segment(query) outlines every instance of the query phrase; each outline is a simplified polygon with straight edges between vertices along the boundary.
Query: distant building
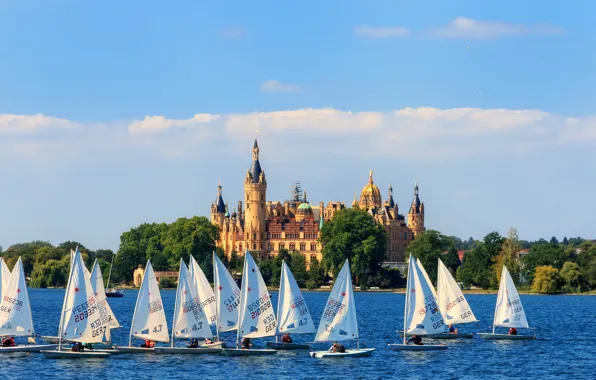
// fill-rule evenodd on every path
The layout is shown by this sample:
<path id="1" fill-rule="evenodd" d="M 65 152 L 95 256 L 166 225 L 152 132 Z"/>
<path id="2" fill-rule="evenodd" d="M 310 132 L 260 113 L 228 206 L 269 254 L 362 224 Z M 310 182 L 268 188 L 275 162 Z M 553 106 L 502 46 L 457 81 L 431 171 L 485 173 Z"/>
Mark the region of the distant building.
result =
<path id="1" fill-rule="evenodd" d="M 211 221 L 221 229 L 220 239 L 217 243 L 229 257 L 234 250 L 241 256 L 246 249 L 256 253 L 261 260 L 276 256 L 281 249 L 299 252 L 306 256 L 307 265 L 314 259 L 321 261 L 322 246 L 319 242 L 319 232 L 325 222 L 333 218 L 336 212 L 347 207 L 343 202 L 330 202 L 325 205 L 322 201 L 314 208 L 307 198 L 306 190 L 302 190 L 299 184 L 295 184 L 291 199 L 284 201 L 266 201 L 267 180 L 259 160 L 259 146 L 255 139 L 252 152 L 252 163 L 245 176 L 244 185 L 244 201 L 239 201 L 236 208 L 230 213 L 228 205 L 223 198 L 222 186 L 218 183 L 216 200 L 211 206 Z M 380 223 L 384 226 L 388 233 L 388 263 L 405 261 L 406 246 L 419 234 L 424 231 L 424 204 L 420 201 L 418 184 L 414 190 L 414 198 L 408 212 L 407 223 L 405 217 L 398 212 L 398 207 L 393 198 L 391 184 L 389 187 L 387 200 L 383 203 L 380 190 L 374 183 L 371 170 L 368 183 L 362 190 L 359 201 L 354 200 L 352 206 L 366 210 Z"/>
<path id="2" fill-rule="evenodd" d="M 178 280 L 178 271 L 154 271 L 158 283 L 163 278 L 167 278 L 171 280 L 176 284 Z M 140 287 L 142 283 L 145 271 L 145 270 L 140 264 L 137 269 L 133 272 L 133 282 L 135 287 Z"/>

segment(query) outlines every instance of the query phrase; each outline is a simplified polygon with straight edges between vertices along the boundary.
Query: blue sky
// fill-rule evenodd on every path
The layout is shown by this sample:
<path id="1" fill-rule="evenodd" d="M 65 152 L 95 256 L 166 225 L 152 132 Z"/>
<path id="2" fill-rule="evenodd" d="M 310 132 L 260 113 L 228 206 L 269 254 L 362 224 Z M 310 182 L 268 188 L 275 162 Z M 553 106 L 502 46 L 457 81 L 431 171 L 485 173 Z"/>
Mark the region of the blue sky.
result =
<path id="1" fill-rule="evenodd" d="M 300 180 L 314 203 L 340 200 L 348 203 L 365 184 L 371 168 L 384 197 L 390 182 L 401 212 L 407 212 L 416 179 L 427 209 L 427 227 L 458 236 L 480 238 L 493 229 L 505 234 L 510 226 L 517 226 L 521 238 L 580 236 L 595 238 L 596 208 L 594 179 L 596 134 L 596 49 L 595 3 L 586 1 L 545 3 L 504 1 L 306 1 L 282 6 L 276 1 L 115 1 L 89 2 L 58 0 L 0 1 L 0 246 L 37 239 L 58 242 L 77 239 L 92 248 L 118 248 L 120 233 L 143 222 L 171 221 L 181 216 L 208 215 L 219 179 L 231 209 L 242 196 L 242 182 L 250 161 L 252 140 L 259 129 L 262 163 L 268 178 L 268 199 L 287 199 L 293 181 Z"/>

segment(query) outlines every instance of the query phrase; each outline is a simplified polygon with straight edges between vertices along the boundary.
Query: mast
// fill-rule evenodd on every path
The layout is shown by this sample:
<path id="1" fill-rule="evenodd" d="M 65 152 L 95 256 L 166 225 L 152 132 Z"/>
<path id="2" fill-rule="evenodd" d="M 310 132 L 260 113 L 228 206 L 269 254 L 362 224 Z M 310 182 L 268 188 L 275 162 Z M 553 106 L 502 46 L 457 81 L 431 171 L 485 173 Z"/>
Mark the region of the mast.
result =
<path id="1" fill-rule="evenodd" d="M 238 324 L 237 333 L 236 348 L 239 348 L 239 339 L 241 331 L 241 323 L 243 319 L 245 298 L 245 293 L 246 283 L 245 285 L 247 274 L 247 259 L 248 249 L 246 249 L 244 257 L 244 263 L 242 275 L 241 292 L 240 303 L 240 307 L 238 315 Z"/>
<path id="2" fill-rule="evenodd" d="M 213 251 L 213 265 L 214 285 L 216 289 L 215 288 L 216 314 L 216 336 L 218 343 L 219 341 L 219 310 L 220 306 L 219 299 L 219 295 L 220 291 L 218 287 L 219 287 L 219 280 L 218 271 L 216 267 L 215 255 L 215 251 Z"/>
<path id="3" fill-rule="evenodd" d="M 112 257 L 110 265 L 110 269 L 109 273 L 108 278 L 106 289 L 110 289 L 109 288 L 110 281 L 112 268 L 113 266 L 113 262 L 115 254 L 112 254 Z"/>
<path id="4" fill-rule="evenodd" d="M 70 290 L 71 282 L 74 267 L 74 263 L 71 259 L 70 271 L 69 272 L 69 277 L 66 289 L 63 305 L 61 312 L 61 316 L 59 326 L 59 344 L 58 351 L 62 350 L 61 349 L 61 344 L 63 333 L 62 328 L 63 330 L 64 316 L 64 311 L 66 303 L 66 298 L 68 295 Z M 75 261 L 76 259 L 76 253 L 75 255 Z"/>
<path id="5" fill-rule="evenodd" d="M 177 314 L 179 298 L 179 291 L 181 282 L 180 279 L 180 275 L 183 263 L 183 259 L 181 259 L 179 274 L 179 278 L 176 293 L 175 303 L 174 314 L 172 322 L 171 342 L 171 346 L 173 349 L 174 345 L 174 336 L 175 326 L 177 318 Z"/>
<path id="6" fill-rule="evenodd" d="M 277 315 L 277 327 L 275 328 L 279 328 L 279 323 L 281 315 L 281 310 L 280 306 L 283 289 L 283 288 L 285 273 L 284 267 L 288 264 L 285 264 L 285 258 L 282 262 L 280 280 L 280 284 L 278 294 Z M 278 334 L 276 334 L 275 338 L 276 340 L 276 344 L 278 341 Z"/>
<path id="7" fill-rule="evenodd" d="M 407 332 L 406 328 L 407 322 L 407 310 L 409 303 L 410 286 L 409 288 L 410 282 L 412 265 L 412 261 L 411 252 L 410 254 L 409 261 L 407 278 L 406 295 L 405 299 L 404 316 L 404 323 L 403 340 L 403 344 L 406 345 L 406 336 Z"/>

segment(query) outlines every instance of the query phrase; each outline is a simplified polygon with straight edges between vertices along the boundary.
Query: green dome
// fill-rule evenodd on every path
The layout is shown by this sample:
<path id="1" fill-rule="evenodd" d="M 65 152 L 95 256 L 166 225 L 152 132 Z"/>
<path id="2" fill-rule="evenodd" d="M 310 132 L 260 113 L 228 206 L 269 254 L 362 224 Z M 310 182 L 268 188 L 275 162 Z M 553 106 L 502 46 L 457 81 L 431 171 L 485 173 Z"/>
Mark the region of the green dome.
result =
<path id="1" fill-rule="evenodd" d="M 300 214 L 313 214 L 313 210 L 310 204 L 306 202 L 302 202 L 297 209 L 297 213 Z"/>

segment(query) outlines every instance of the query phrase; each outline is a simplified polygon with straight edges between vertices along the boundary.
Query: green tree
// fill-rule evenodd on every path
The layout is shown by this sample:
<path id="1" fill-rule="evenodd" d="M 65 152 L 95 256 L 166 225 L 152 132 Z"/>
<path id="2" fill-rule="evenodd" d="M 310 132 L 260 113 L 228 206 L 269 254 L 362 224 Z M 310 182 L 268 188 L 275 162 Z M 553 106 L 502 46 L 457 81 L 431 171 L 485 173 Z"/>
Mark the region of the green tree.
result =
<path id="1" fill-rule="evenodd" d="M 580 268 L 576 263 L 572 262 L 565 262 L 560 272 L 561 277 L 565 282 L 565 286 L 564 290 L 567 292 L 581 292 L 581 288 L 582 276 Z"/>
<path id="2" fill-rule="evenodd" d="M 511 227 L 508 233 L 508 237 L 502 242 L 501 249 L 498 255 L 495 259 L 495 263 L 493 267 L 494 280 L 492 281 L 492 285 L 496 287 L 500 281 L 500 277 L 504 266 L 506 266 L 515 284 L 518 284 L 520 280 L 520 273 L 521 267 L 518 258 L 518 254 L 521 249 L 517 230 L 513 227 Z"/>
<path id="3" fill-rule="evenodd" d="M 68 274 L 70 262 L 70 258 L 67 260 L 60 260 L 50 259 L 43 263 L 37 264 L 34 269 L 31 276 L 31 287 L 47 288 L 48 287 L 62 287 L 66 285 L 68 278 Z"/>
<path id="4" fill-rule="evenodd" d="M 558 244 L 551 244 L 547 242 L 541 242 L 533 245 L 527 255 L 522 259 L 523 265 L 523 276 L 529 281 L 531 281 L 535 274 L 533 273 L 538 266 L 551 266 L 560 269 L 568 258 L 565 252 L 564 247 Z"/>
<path id="5" fill-rule="evenodd" d="M 373 275 L 378 271 L 386 257 L 387 235 L 384 227 L 375 221 L 373 217 L 363 210 L 349 208 L 338 211 L 332 219 L 323 225 L 320 235 L 320 240 L 323 246 L 323 264 L 326 269 L 332 271 L 335 277 L 343 265 L 346 259 L 350 260 L 351 271 L 357 276 L 359 282 L 366 283 L 366 277 Z"/>
<path id="6" fill-rule="evenodd" d="M 534 292 L 546 294 L 554 294 L 559 292 L 561 279 L 557 269 L 551 266 L 540 266 L 536 268 L 532 288 Z"/>
<path id="7" fill-rule="evenodd" d="M 462 264 L 457 271 L 457 278 L 467 286 L 472 285 L 487 289 L 490 285 L 490 279 L 492 275 L 491 270 L 491 266 L 495 258 L 499 255 L 504 239 L 498 232 L 491 232 L 484 237 L 483 241 L 479 242 L 474 249 L 465 253 Z"/>
<path id="8" fill-rule="evenodd" d="M 415 240 L 410 243 L 407 248 L 407 252 L 418 258 L 421 262 L 433 283 L 436 283 L 437 276 L 438 258 L 445 260 L 444 252 L 449 250 L 452 246 L 451 241 L 448 237 L 435 230 L 428 230 L 417 236 Z M 447 259 L 450 264 L 455 266 L 455 259 L 451 260 L 448 257 Z M 455 249 L 455 256 L 457 256 L 457 252 Z M 458 257 L 456 261 L 460 261 Z"/>
<path id="9" fill-rule="evenodd" d="M 326 272 L 323 266 L 319 262 L 319 261 L 315 259 L 310 261 L 308 272 L 308 279 L 305 286 L 309 289 L 314 289 L 318 288 L 324 284 L 327 278 Z"/>
<path id="10" fill-rule="evenodd" d="M 291 260 L 289 264 L 293 275 L 297 283 L 300 288 L 304 288 L 308 279 L 309 275 L 307 270 L 306 261 L 306 257 L 301 253 L 296 251 L 291 253 Z"/>

